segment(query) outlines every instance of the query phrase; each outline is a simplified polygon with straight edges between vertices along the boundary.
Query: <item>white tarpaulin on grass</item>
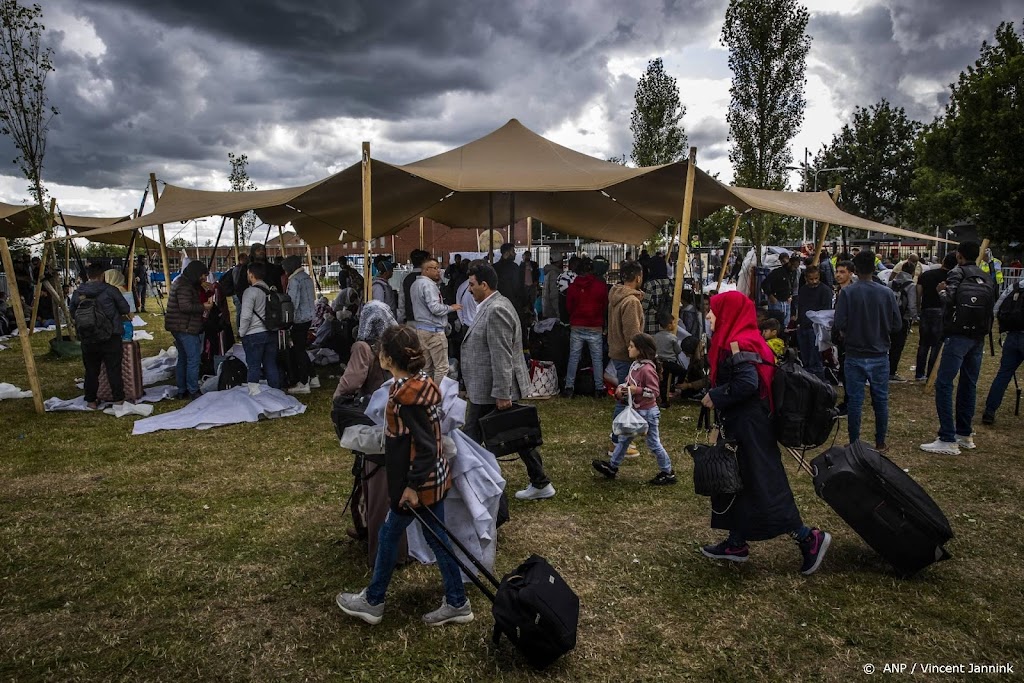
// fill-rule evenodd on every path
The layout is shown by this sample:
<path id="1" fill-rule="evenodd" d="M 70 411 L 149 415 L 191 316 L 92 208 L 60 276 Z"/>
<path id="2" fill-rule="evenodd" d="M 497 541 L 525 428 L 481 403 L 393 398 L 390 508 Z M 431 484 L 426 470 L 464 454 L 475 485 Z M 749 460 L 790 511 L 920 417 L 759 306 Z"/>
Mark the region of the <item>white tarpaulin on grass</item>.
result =
<path id="1" fill-rule="evenodd" d="M 271 419 L 292 416 L 304 413 L 306 408 L 300 401 L 278 389 L 263 387 L 259 394 L 250 395 L 247 387 L 242 386 L 222 391 L 209 392 L 192 401 L 181 409 L 136 421 L 133 430 L 133 436 L 163 430 L 198 429 L 203 430 L 225 425 L 257 422 L 261 417 Z"/>

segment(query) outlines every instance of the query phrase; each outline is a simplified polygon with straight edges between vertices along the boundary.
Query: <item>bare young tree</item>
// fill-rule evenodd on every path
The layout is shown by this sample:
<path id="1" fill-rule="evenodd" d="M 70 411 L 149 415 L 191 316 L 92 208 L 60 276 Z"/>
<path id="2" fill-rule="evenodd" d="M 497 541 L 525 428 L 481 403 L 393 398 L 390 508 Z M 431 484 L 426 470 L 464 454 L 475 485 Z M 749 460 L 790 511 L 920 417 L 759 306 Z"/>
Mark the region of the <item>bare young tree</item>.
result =
<path id="1" fill-rule="evenodd" d="M 258 189 L 247 173 L 247 166 L 248 162 L 247 155 L 243 154 L 239 155 L 229 152 L 228 159 L 231 165 L 231 172 L 229 176 L 231 191 L 253 191 Z M 241 244 L 247 245 L 257 223 L 256 214 L 251 210 L 242 215 L 239 225 L 239 239 Z"/>
<path id="2" fill-rule="evenodd" d="M 52 49 L 41 47 L 41 37 L 45 28 L 42 23 L 42 8 L 37 4 L 27 7 L 14 0 L 0 0 L 0 97 L 0 132 L 11 137 L 19 154 L 14 161 L 29 182 L 29 190 L 38 208 L 31 220 L 41 231 L 49 229 L 45 206 L 46 192 L 42 179 L 43 163 L 49 124 L 59 111 L 48 104 L 45 86 L 48 73 L 53 70 Z"/>

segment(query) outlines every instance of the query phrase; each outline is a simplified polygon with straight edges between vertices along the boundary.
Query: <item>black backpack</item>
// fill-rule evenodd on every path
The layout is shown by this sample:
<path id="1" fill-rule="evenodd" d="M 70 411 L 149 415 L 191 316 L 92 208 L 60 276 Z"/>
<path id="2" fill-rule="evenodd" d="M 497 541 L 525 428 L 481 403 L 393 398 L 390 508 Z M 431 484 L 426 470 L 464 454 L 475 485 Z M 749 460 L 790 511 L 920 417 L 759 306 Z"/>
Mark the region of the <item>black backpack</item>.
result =
<path id="1" fill-rule="evenodd" d="M 217 390 L 221 391 L 246 384 L 247 380 L 247 366 L 240 360 L 230 355 L 221 362 L 218 381 Z"/>
<path id="2" fill-rule="evenodd" d="M 218 281 L 220 292 L 226 297 L 232 297 L 235 293 L 235 267 L 225 272 Z"/>
<path id="3" fill-rule="evenodd" d="M 288 294 L 279 292 L 274 288 L 258 287 L 266 293 L 264 318 L 256 314 L 268 331 L 276 331 L 290 328 L 294 322 L 294 308 L 292 300 Z"/>
<path id="4" fill-rule="evenodd" d="M 947 303 L 944 330 L 947 335 L 958 335 L 979 339 L 988 334 L 992 327 L 995 298 L 995 289 L 991 279 L 975 265 L 960 266 L 963 273 L 963 279 L 960 283 L 951 302 Z"/>
<path id="5" fill-rule="evenodd" d="M 834 387 L 804 369 L 793 353 L 789 352 L 778 364 L 773 381 L 774 423 L 777 441 L 785 446 L 810 448 L 818 446 L 827 441 L 835 425 L 838 415 L 836 408 L 836 392 Z"/>
<path id="6" fill-rule="evenodd" d="M 911 318 L 911 296 L 916 296 L 916 286 L 913 280 L 895 279 L 890 283 L 890 287 L 895 293 L 901 317 L 906 320 Z"/>
<path id="7" fill-rule="evenodd" d="M 101 343 L 109 341 L 115 334 L 113 323 L 98 304 L 98 297 L 81 295 L 79 303 L 74 316 L 75 327 L 80 341 L 87 343 Z"/>
<path id="8" fill-rule="evenodd" d="M 1000 306 L 998 316 L 999 328 L 1001 333 L 1024 331 L 1024 289 L 1019 285 L 1015 285 L 1011 293 L 1007 295 Z"/>

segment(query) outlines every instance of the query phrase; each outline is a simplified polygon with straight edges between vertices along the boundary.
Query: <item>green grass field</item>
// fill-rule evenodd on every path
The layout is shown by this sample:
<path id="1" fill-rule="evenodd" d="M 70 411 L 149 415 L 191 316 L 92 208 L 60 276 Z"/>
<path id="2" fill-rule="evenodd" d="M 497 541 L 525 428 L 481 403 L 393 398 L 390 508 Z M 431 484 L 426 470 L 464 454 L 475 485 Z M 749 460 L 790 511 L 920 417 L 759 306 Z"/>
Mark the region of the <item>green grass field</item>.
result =
<path id="1" fill-rule="evenodd" d="M 80 413 L 34 414 L 31 399 L 0 402 L 0 679 L 15 681 L 351 680 L 362 681 L 618 680 L 786 681 L 867 679 L 863 667 L 898 664 L 1011 664 L 1024 669 L 1024 549 L 1020 436 L 1024 422 L 1012 415 L 1012 395 L 994 427 L 977 426 L 977 450 L 958 458 L 920 453 L 917 444 L 934 439 L 934 401 L 915 385 L 896 385 L 891 391 L 890 455 L 932 494 L 951 520 L 956 537 L 948 546 L 955 559 L 901 580 L 815 495 L 808 477 L 790 460 L 785 462 L 804 521 L 830 530 L 836 538 L 822 570 L 811 578 L 798 575 L 799 552 L 788 538 L 752 545 L 751 562 L 725 567 L 700 556 L 698 546 L 720 538 L 710 529 L 708 500 L 693 495 L 684 445 L 694 440 L 697 404 L 674 405 L 662 417 L 662 435 L 680 474 L 679 486 L 656 488 L 644 484 L 657 470 L 649 453 L 626 463 L 617 481 L 600 480 L 588 464 L 606 445 L 612 402 L 587 399 L 540 401 L 545 440 L 542 454 L 559 495 L 541 503 L 511 502 L 512 521 L 500 530 L 498 573 L 508 571 L 534 551 L 550 559 L 582 599 L 578 648 L 545 673 L 534 673 L 505 644 L 495 653 L 489 647 L 492 622 L 486 600 L 470 587 L 477 618 L 471 625 L 428 629 L 419 618 L 441 601 L 440 579 L 435 567 L 407 566 L 396 571 L 384 621 L 374 628 L 345 616 L 333 604 L 337 591 L 361 589 L 370 578 L 363 548 L 344 534 L 350 520 L 340 513 L 350 490 L 350 454 L 338 447 L 329 418 L 330 399 L 338 369 L 321 369 L 323 388 L 303 399 L 309 410 L 299 417 L 214 429 L 131 436 L 131 419 Z M 79 361 L 48 357 L 46 333 L 32 340 L 45 396 L 76 397 L 73 379 L 84 374 Z M 0 380 L 28 388 L 18 342 L 0 354 Z M 146 315 L 157 340 L 141 343 L 146 357 L 171 344 L 160 316 Z M 527 484 L 521 464 L 502 464 L 511 489 Z M 980 403 L 999 359 L 985 358 Z M 994 680 L 1008 676 L 920 675 L 916 678 Z M 918 342 L 911 336 L 901 372 L 906 375 Z M 182 404 L 162 401 L 156 411 L 171 411 Z"/>

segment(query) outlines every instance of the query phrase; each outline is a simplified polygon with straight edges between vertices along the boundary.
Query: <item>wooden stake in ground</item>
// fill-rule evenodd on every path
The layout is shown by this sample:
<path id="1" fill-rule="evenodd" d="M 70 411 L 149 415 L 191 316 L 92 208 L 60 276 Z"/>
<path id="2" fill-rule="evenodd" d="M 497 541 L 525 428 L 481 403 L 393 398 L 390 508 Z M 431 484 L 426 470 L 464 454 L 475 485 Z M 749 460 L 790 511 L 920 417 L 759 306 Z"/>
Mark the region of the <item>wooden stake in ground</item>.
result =
<path id="1" fill-rule="evenodd" d="M 11 288 L 9 298 L 16 317 L 19 331 L 19 339 L 35 408 L 37 414 L 44 414 L 44 409 L 41 388 L 31 347 L 31 341 L 28 328 L 25 323 L 25 317 L 20 295 L 15 284 Z M 15 271 L 7 239 L 0 236 L 0 256 L 6 273 L 13 275 Z"/>
<path id="2" fill-rule="evenodd" d="M 371 183 L 372 175 L 370 149 L 369 141 L 363 141 L 362 146 L 362 219 L 364 250 L 364 265 L 363 269 L 364 291 L 364 301 L 369 301 L 372 297 L 372 280 L 370 276 L 370 245 L 372 237 L 372 200 Z"/>
<path id="3" fill-rule="evenodd" d="M 169 263 L 167 253 L 165 232 L 163 224 L 159 224 L 158 228 L 160 247 L 160 252 L 164 277 L 164 287 L 165 293 L 169 293 L 171 281 L 170 276 Z M 159 202 L 159 193 L 155 173 L 150 173 L 150 179 L 151 191 L 153 196 L 154 206 Z"/>
<path id="4" fill-rule="evenodd" d="M 721 285 L 724 280 L 728 266 L 728 261 L 731 255 L 738 230 L 739 225 L 743 215 L 742 213 L 736 216 L 726 251 L 723 257 L 721 270 L 715 288 L 716 292 L 720 289 Z"/>
<path id="5" fill-rule="evenodd" d="M 672 304 L 672 311 L 674 316 L 678 316 L 687 255 L 687 249 L 694 190 L 697 147 L 691 147 L 689 152 L 682 218 L 679 228 L 679 250 L 677 259 Z"/>

